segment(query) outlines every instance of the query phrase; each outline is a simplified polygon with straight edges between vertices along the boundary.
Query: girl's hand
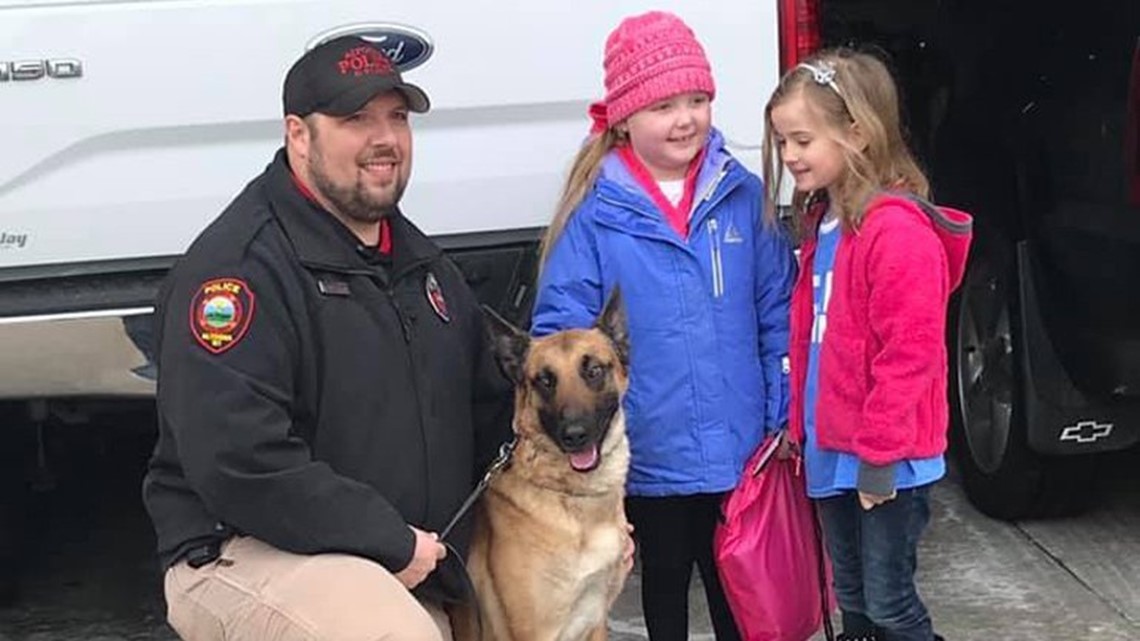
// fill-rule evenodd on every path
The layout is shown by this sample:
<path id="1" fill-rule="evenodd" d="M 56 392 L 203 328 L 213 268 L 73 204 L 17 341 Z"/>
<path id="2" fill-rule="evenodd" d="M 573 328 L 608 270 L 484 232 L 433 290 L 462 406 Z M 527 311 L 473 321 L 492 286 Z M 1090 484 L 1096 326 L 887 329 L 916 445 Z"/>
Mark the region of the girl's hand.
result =
<path id="1" fill-rule="evenodd" d="M 781 442 L 775 455 L 778 460 L 785 460 L 800 455 L 800 450 L 799 445 L 789 438 L 786 431 L 780 434 Z"/>
<path id="2" fill-rule="evenodd" d="M 633 525 L 625 521 L 624 544 L 621 561 L 619 568 L 619 580 L 617 586 L 620 588 L 615 590 L 609 604 L 612 607 L 621 593 L 620 587 L 624 585 L 634 565 L 635 543 L 632 536 L 634 530 Z"/>
<path id="3" fill-rule="evenodd" d="M 897 490 L 886 496 L 871 494 L 860 491 L 858 494 L 860 504 L 865 511 L 868 511 L 879 505 L 889 502 L 897 497 Z"/>
<path id="4" fill-rule="evenodd" d="M 627 576 L 632 569 L 634 561 L 635 545 L 632 535 L 635 527 L 630 523 L 626 522 L 625 526 L 626 530 L 625 543 L 622 559 L 622 568 L 623 576 Z"/>

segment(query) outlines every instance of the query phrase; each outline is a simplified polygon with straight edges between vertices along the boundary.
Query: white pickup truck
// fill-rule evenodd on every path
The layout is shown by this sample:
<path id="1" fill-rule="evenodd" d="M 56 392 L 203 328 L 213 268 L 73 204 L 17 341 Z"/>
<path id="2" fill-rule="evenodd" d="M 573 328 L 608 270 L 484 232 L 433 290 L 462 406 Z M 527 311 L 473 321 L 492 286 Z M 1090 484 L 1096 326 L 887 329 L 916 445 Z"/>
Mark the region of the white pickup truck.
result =
<path id="1" fill-rule="evenodd" d="M 191 241 L 266 164 L 283 141 L 281 87 L 287 68 L 307 48 L 336 35 L 354 33 L 384 44 L 413 81 L 430 93 L 433 111 L 414 120 L 416 163 L 403 209 L 456 258 L 480 298 L 514 321 L 526 321 L 540 231 L 551 219 L 564 175 L 590 126 L 586 106 L 603 95 L 602 57 L 606 35 L 623 17 L 655 8 L 675 11 L 691 25 L 705 44 L 718 84 L 715 120 L 740 158 L 758 170 L 764 102 L 779 73 L 781 35 L 777 0 L 580 0 L 576 3 L 502 0 L 420 0 L 399 3 L 356 0 L 0 0 L 0 415 L 0 602 L 15 584 L 20 532 L 32 486 L 48 488 L 74 466 L 52 446 L 62 440 L 121 447 L 123 429 L 151 429 L 154 385 L 151 330 L 152 299 L 164 274 Z"/>
<path id="2" fill-rule="evenodd" d="M 416 167 L 404 204 L 406 213 L 455 255 L 482 299 L 518 321 L 526 312 L 536 239 L 550 217 L 569 161 L 588 130 L 587 104 L 602 95 L 602 55 L 605 36 L 622 17 L 652 8 L 670 9 L 685 17 L 706 44 L 720 88 L 714 118 L 740 156 L 757 168 L 763 103 L 778 74 L 777 3 L 585 0 L 575 3 L 427 0 L 397 4 L 339 0 L 0 0 L 0 121 L 4 128 L 0 170 L 0 400 L 40 399 L 38 416 L 60 399 L 147 397 L 154 393 L 148 361 L 150 300 L 166 269 L 250 178 L 261 172 L 282 140 L 281 85 L 286 68 L 306 48 L 334 35 L 356 33 L 383 43 L 432 98 L 433 112 L 415 120 Z"/>

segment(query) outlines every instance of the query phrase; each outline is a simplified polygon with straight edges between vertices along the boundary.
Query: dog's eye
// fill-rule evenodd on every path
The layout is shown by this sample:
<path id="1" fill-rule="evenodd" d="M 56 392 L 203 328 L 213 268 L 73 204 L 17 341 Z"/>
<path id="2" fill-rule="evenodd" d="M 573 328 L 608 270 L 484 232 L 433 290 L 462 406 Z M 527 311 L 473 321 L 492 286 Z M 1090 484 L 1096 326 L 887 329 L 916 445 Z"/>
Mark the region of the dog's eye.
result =
<path id="1" fill-rule="evenodd" d="M 534 384 L 541 389 L 550 390 L 554 388 L 556 381 L 555 377 L 549 371 L 544 371 L 536 376 L 534 380 Z"/>
<path id="2" fill-rule="evenodd" d="M 601 364 L 595 363 L 590 363 L 585 369 L 585 373 L 588 380 L 595 381 L 601 378 L 605 374 L 605 369 Z"/>

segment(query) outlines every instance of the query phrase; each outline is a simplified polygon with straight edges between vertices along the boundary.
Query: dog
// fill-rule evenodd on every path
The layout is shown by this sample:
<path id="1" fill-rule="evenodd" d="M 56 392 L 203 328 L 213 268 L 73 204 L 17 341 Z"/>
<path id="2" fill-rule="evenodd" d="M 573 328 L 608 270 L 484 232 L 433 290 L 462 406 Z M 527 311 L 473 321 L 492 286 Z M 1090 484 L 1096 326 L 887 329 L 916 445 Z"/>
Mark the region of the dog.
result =
<path id="1" fill-rule="evenodd" d="M 630 454 L 621 402 L 628 385 L 628 337 L 620 293 L 613 293 L 593 328 L 569 330 L 534 339 L 485 308 L 497 360 L 502 370 L 515 384 L 514 428 L 517 442 L 509 465 L 492 478 L 477 507 L 467 566 L 477 598 L 478 615 L 469 605 L 456 616 L 456 641 L 604 641 L 607 615 L 628 574 L 627 546 L 631 545 L 623 503 Z"/>

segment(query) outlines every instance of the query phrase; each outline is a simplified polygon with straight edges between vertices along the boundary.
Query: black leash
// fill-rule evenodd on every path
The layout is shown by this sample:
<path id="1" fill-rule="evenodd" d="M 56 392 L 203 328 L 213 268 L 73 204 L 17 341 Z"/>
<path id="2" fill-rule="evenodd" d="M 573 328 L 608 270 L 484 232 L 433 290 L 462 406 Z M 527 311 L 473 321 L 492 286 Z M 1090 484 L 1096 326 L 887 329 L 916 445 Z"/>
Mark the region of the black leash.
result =
<path id="1" fill-rule="evenodd" d="M 470 605 L 475 616 L 477 639 L 482 639 L 484 626 L 483 615 L 473 582 L 467 569 L 465 561 L 454 547 L 446 539 L 458 523 L 470 510 L 478 499 L 486 489 L 493 477 L 509 465 L 512 454 L 517 444 L 517 436 L 513 436 L 511 440 L 501 445 L 497 457 L 491 464 L 478 484 L 439 534 L 439 540 L 447 549 L 448 556 L 454 558 L 458 568 L 461 579 L 470 599 Z"/>
<path id="2" fill-rule="evenodd" d="M 827 641 L 835 641 L 836 637 L 830 615 L 829 600 L 829 594 L 827 578 L 826 558 L 819 512 L 815 502 L 811 500 L 812 508 L 812 517 L 817 554 L 822 616 L 823 628 Z"/>
<path id="3" fill-rule="evenodd" d="M 517 444 L 517 437 L 513 437 L 510 441 L 503 443 L 500 447 L 498 455 L 488 468 L 485 474 L 472 492 L 466 499 L 444 528 L 439 535 L 439 540 L 444 541 L 456 525 L 467 513 L 486 489 L 492 479 L 496 474 L 509 465 L 512 454 Z"/>

